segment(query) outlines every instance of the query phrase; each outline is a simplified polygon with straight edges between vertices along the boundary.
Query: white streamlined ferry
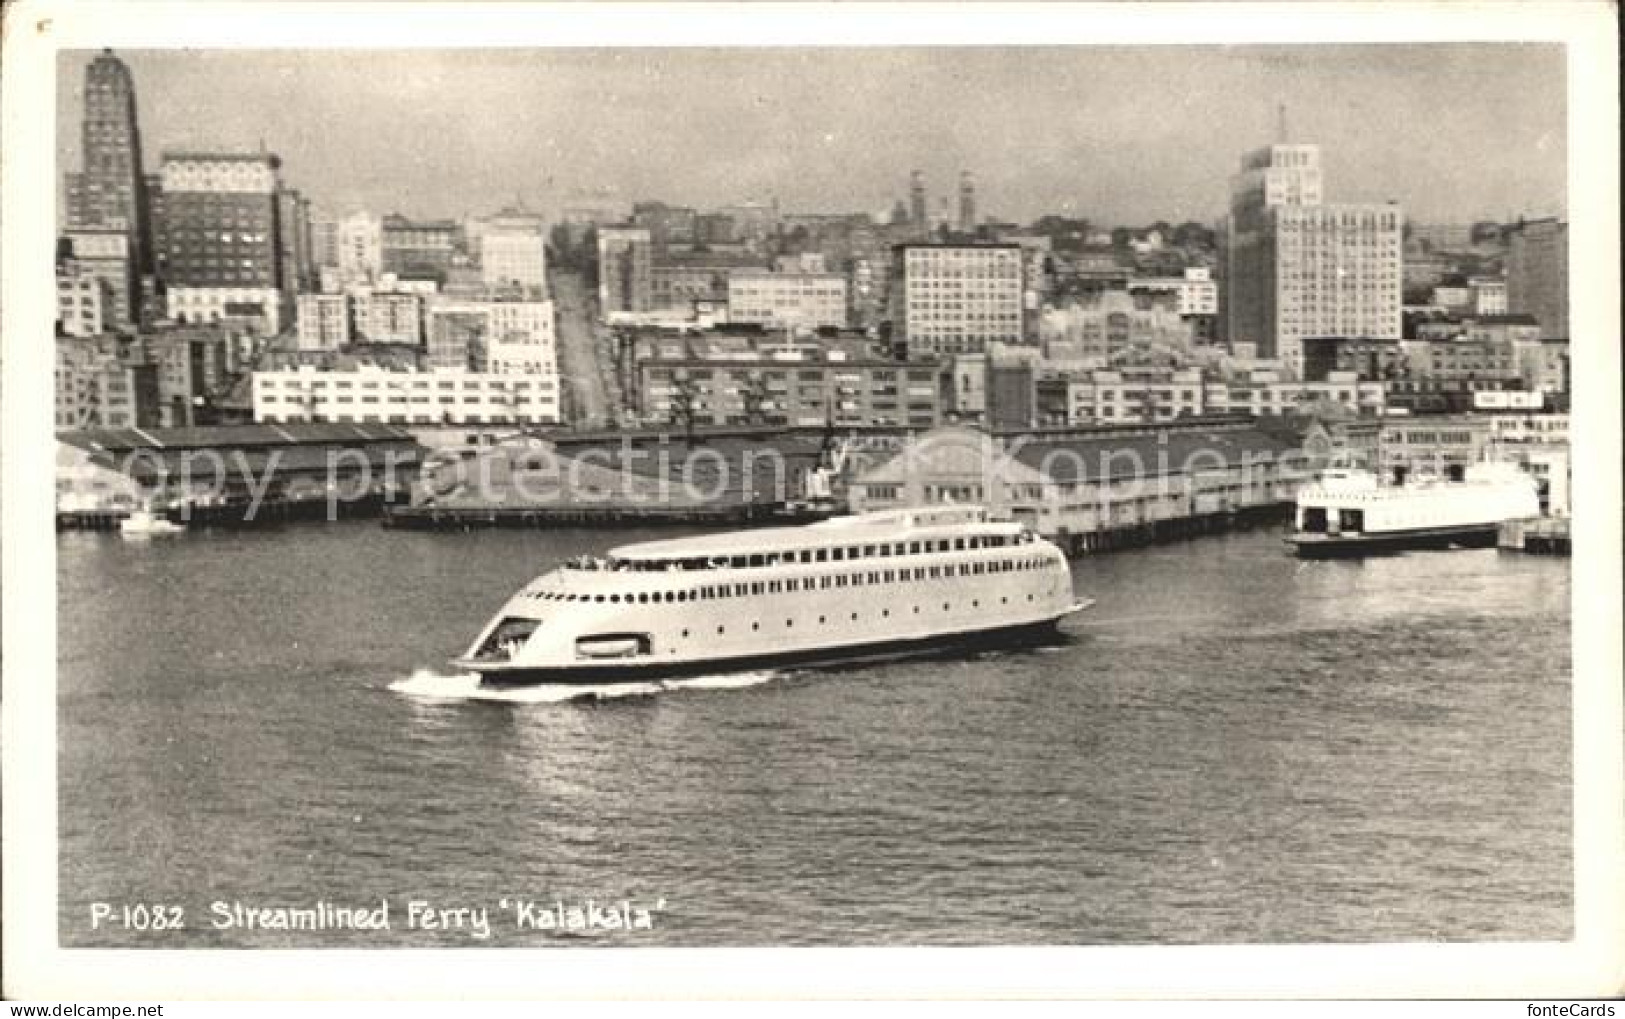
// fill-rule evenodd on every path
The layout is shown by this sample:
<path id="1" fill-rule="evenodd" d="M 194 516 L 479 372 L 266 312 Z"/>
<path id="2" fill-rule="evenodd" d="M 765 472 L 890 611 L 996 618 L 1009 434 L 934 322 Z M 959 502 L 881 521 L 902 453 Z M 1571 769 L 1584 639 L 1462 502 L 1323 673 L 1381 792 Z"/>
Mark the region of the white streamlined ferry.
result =
<path id="1" fill-rule="evenodd" d="M 1029 645 L 1053 633 L 1060 619 L 1092 604 L 1074 597 L 1068 564 L 1059 548 L 1017 523 L 990 520 L 981 507 L 945 506 L 838 517 L 805 526 L 767 528 L 622 546 L 599 558 L 583 556 L 541 576 L 508 600 L 455 665 L 476 672 L 486 684 L 645 681 L 755 668 L 889 658 L 942 650 Z"/>
<path id="2" fill-rule="evenodd" d="M 1329 470 L 1319 483 L 1299 493 L 1293 533 L 1288 539 L 1303 558 L 1332 558 L 1411 548 L 1480 547 L 1494 545 L 1500 524 L 1508 520 L 1532 518 L 1541 515 L 1536 480 L 1510 463 L 1482 463 L 1468 467 L 1462 481 L 1417 481 L 1401 485 L 1383 485 L 1369 472 L 1351 469 Z"/>

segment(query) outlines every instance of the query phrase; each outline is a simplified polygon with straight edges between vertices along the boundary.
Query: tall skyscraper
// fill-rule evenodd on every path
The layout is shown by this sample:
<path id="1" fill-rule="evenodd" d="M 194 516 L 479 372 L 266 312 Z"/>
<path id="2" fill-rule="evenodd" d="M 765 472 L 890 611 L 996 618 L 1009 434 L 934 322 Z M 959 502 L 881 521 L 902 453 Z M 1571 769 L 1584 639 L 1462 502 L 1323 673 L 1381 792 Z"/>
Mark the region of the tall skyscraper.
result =
<path id="1" fill-rule="evenodd" d="M 1506 302 L 1509 313 L 1531 315 L 1539 322 L 1541 338 L 1569 340 L 1567 224 L 1552 218 L 1521 223 L 1508 232 L 1508 250 L 1506 266 Z"/>
<path id="2" fill-rule="evenodd" d="M 1312 335 L 1396 339 L 1401 335 L 1401 238 L 1403 215 L 1397 204 L 1322 204 L 1322 180 L 1319 148 L 1313 145 L 1277 144 L 1247 154 L 1232 184 L 1231 212 L 1226 231 L 1225 274 L 1225 309 L 1230 343 L 1254 343 L 1259 357 L 1280 359 L 1291 371 L 1302 372 L 1302 340 Z"/>
<path id="3" fill-rule="evenodd" d="M 258 318 L 268 332 L 275 333 L 290 317 L 295 288 L 297 226 L 288 220 L 291 208 L 298 205 L 281 186 L 279 158 L 270 154 L 199 153 L 171 152 L 164 154 L 162 180 L 165 209 L 158 246 L 158 269 L 166 285 L 169 317 L 192 322 L 217 320 L 226 317 Z"/>
<path id="4" fill-rule="evenodd" d="M 959 230 L 969 233 L 977 229 L 974 179 L 970 171 L 962 171 L 960 179 L 959 214 Z"/>
<path id="5" fill-rule="evenodd" d="M 147 212 L 143 189 L 142 155 L 134 85 L 128 67 L 107 49 L 86 67 L 82 129 L 82 168 L 69 185 L 69 226 L 76 227 L 124 229 L 136 235 L 138 252 L 145 243 L 150 253 L 150 240 L 146 240 Z"/>
<path id="6" fill-rule="evenodd" d="M 926 194 L 923 173 L 918 170 L 911 172 L 910 183 L 910 217 L 912 225 L 919 229 L 923 230 L 928 227 Z"/>
<path id="7" fill-rule="evenodd" d="M 152 266 L 152 240 L 145 189 L 135 91 L 130 69 L 107 49 L 86 67 L 81 143 L 81 170 L 67 177 L 67 225 L 68 229 L 124 233 L 128 238 L 129 276 L 136 279 Z M 135 323 L 139 310 L 139 288 L 131 288 L 129 306 L 117 317 L 120 322 Z"/>

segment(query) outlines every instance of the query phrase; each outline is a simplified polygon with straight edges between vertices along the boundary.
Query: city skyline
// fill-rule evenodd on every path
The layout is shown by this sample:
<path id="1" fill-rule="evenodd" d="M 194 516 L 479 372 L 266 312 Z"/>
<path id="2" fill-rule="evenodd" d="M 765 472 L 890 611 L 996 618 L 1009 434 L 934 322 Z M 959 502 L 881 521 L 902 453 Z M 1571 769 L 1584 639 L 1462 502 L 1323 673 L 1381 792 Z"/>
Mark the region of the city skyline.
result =
<path id="1" fill-rule="evenodd" d="M 1565 58 L 1559 45 L 1454 44 L 1128 47 L 439 51 L 117 51 L 134 74 L 148 166 L 169 149 L 271 150 L 283 158 L 286 176 L 321 208 L 457 218 L 520 201 L 551 216 L 597 192 L 607 201 L 659 200 L 705 208 L 776 197 L 785 212 L 865 212 L 883 217 L 907 193 L 909 171 L 924 171 L 932 211 L 956 209 L 959 171 L 975 173 L 981 215 L 1021 223 L 1052 212 L 1110 225 L 1219 220 L 1242 152 L 1278 140 L 1283 105 L 1289 139 L 1322 146 L 1328 201 L 1399 201 L 1412 223 L 1566 215 Z M 71 51 L 59 57 L 57 153 L 62 174 L 76 169 L 84 68 L 94 51 Z M 509 104 L 493 119 L 493 96 Z"/>

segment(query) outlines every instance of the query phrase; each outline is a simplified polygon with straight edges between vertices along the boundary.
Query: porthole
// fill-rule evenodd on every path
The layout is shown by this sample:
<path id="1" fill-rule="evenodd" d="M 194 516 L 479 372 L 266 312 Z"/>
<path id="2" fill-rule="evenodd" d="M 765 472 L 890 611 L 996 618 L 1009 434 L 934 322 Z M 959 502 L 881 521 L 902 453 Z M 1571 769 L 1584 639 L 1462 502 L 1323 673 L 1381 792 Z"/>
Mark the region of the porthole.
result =
<path id="1" fill-rule="evenodd" d="M 752 622 L 752 631 L 759 631 L 760 627 L 759 622 Z"/>
<path id="2" fill-rule="evenodd" d="M 882 614 L 883 618 L 889 618 L 889 609 L 883 609 Z"/>
<path id="3" fill-rule="evenodd" d="M 919 614 L 920 610 L 918 606 L 913 606 L 913 614 Z"/>
<path id="4" fill-rule="evenodd" d="M 721 635 L 725 633 L 725 626 L 718 625 L 717 630 L 717 634 Z"/>
<path id="5" fill-rule="evenodd" d="M 683 638 L 687 638 L 690 636 L 690 632 L 687 628 L 681 631 L 681 635 Z"/>
<path id="6" fill-rule="evenodd" d="M 826 617 L 821 614 L 818 618 L 819 624 L 826 624 Z"/>
<path id="7" fill-rule="evenodd" d="M 859 616 L 858 612 L 852 612 L 851 615 L 851 621 L 857 621 Z"/>
<path id="8" fill-rule="evenodd" d="M 943 603 L 943 611 L 950 611 L 950 603 Z"/>
<path id="9" fill-rule="evenodd" d="M 609 595 L 611 603 L 619 603 L 620 599 L 620 595 L 616 594 Z"/>
<path id="10" fill-rule="evenodd" d="M 787 628 L 793 627 L 793 620 L 788 619 L 784 622 Z"/>

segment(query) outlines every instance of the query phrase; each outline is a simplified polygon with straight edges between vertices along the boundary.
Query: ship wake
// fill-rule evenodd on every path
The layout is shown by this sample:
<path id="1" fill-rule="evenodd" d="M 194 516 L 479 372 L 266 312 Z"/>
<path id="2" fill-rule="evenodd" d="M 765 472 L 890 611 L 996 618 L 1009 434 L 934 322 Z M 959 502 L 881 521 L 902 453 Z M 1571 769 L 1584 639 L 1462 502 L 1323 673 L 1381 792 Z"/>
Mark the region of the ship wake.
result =
<path id="1" fill-rule="evenodd" d="M 577 700 L 607 700 L 628 697 L 640 697 L 680 691 L 741 689 L 764 684 L 787 674 L 779 671 L 753 671 L 692 677 L 678 680 L 591 684 L 540 684 L 517 687 L 484 687 L 475 673 L 438 673 L 421 668 L 407 677 L 388 684 L 391 691 L 422 699 L 527 704 L 560 703 Z"/>

